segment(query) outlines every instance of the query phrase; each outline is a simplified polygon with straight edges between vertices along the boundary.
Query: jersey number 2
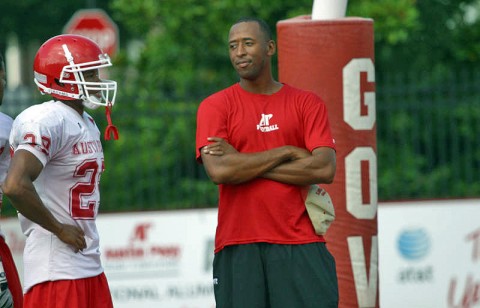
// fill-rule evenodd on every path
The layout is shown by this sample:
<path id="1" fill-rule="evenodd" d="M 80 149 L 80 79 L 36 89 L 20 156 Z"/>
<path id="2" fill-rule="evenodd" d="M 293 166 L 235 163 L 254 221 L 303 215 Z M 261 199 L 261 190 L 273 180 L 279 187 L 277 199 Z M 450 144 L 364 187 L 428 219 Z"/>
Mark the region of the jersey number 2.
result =
<path id="1" fill-rule="evenodd" d="M 95 217 L 98 200 L 88 200 L 88 196 L 92 196 L 98 188 L 98 184 L 100 180 L 100 175 L 104 168 L 103 159 L 101 167 L 96 160 L 87 160 L 78 165 L 74 173 L 74 177 L 82 178 L 87 181 L 79 182 L 70 189 L 70 202 L 71 216 L 75 219 L 92 219 Z"/>

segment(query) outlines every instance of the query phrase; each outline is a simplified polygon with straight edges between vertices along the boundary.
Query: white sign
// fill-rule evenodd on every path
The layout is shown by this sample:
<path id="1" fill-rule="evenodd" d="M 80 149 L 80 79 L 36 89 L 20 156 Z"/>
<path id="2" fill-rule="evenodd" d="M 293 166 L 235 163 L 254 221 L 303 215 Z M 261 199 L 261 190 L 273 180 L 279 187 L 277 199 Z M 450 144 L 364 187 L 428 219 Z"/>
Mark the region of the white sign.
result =
<path id="1" fill-rule="evenodd" d="M 196 308 L 215 308 L 214 302 L 212 272 L 212 266 L 217 213 L 216 209 L 200 210 L 99 215 L 98 221 L 98 227 L 101 238 L 101 251 L 102 261 L 111 291 L 115 308 L 135 307 Z"/>
<path id="2" fill-rule="evenodd" d="M 378 238 L 380 307 L 397 308 L 469 308 L 480 307 L 480 199 L 464 200 L 421 201 L 380 203 L 378 210 Z M 100 214 L 97 220 L 101 241 L 102 259 L 116 308 L 136 308 L 151 307 L 174 308 L 215 308 L 212 281 L 212 267 L 214 238 L 217 216 L 217 209 L 172 211 L 111 214 Z M 9 218 L 0 222 L 21 276 L 23 272 L 22 257 L 25 238 L 21 232 L 17 219 Z"/>
<path id="3" fill-rule="evenodd" d="M 480 199 L 465 200 L 419 201 L 396 203 L 381 203 L 378 212 L 380 307 L 397 308 L 467 308 L 480 307 Z"/>
<path id="4" fill-rule="evenodd" d="M 217 221 L 217 209 L 206 209 L 204 210 L 192 210 L 111 214 L 100 214 L 97 218 L 97 226 L 99 231 L 102 261 L 116 308 L 149 308 L 153 307 L 172 308 L 215 308 L 213 291 L 212 268 L 215 230 Z M 23 276 L 23 261 L 22 257 L 25 238 L 22 233 L 17 219 L 9 218 L 1 221 L 2 230 L 6 236 L 6 241 L 12 251 L 21 280 Z"/>

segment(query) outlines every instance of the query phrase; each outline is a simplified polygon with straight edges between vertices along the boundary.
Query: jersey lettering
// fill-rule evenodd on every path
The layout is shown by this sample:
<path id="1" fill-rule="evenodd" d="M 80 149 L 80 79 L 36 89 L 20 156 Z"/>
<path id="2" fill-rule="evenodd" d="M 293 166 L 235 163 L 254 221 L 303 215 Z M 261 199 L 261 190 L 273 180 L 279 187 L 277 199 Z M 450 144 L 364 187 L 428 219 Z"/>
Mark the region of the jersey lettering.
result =
<path id="1" fill-rule="evenodd" d="M 74 143 L 72 150 L 72 154 L 76 155 L 85 154 L 96 153 L 103 152 L 103 149 L 100 141 L 98 140 L 93 140 L 95 141 L 79 142 L 75 144 Z"/>

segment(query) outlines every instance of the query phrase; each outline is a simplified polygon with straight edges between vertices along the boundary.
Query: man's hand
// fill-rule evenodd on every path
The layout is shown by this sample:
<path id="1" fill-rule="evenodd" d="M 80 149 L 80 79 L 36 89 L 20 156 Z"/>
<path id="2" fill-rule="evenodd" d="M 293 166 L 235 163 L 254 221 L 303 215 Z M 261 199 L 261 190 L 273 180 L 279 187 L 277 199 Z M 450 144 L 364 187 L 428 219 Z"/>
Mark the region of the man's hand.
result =
<path id="1" fill-rule="evenodd" d="M 65 243 L 71 245 L 74 249 L 75 253 L 82 250 L 87 247 L 86 246 L 85 234 L 84 234 L 83 230 L 78 227 L 71 225 L 66 224 L 62 224 L 59 231 L 55 234 L 59 239 Z"/>
<path id="2" fill-rule="evenodd" d="M 210 137 L 206 139 L 211 142 L 213 142 L 212 143 L 202 148 L 203 153 L 218 156 L 220 156 L 231 153 L 236 153 L 238 152 L 235 148 L 222 138 L 216 137 Z"/>

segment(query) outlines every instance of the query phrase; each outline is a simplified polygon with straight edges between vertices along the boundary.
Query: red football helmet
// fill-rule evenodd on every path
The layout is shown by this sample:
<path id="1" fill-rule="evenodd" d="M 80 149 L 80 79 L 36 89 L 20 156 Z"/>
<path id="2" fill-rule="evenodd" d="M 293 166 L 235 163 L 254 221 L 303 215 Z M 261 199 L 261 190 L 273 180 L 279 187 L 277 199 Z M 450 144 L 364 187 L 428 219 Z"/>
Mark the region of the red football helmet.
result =
<path id="1" fill-rule="evenodd" d="M 86 81 L 82 72 L 108 67 L 112 65 L 109 56 L 103 52 L 97 44 L 89 38 L 78 35 L 65 34 L 53 37 L 46 41 L 39 49 L 35 57 L 33 66 L 34 72 L 34 80 L 39 89 L 42 94 L 48 94 L 60 100 L 82 100 L 85 106 L 93 109 L 99 106 L 112 106 L 115 101 L 117 86 L 116 82 L 110 80 Z"/>

